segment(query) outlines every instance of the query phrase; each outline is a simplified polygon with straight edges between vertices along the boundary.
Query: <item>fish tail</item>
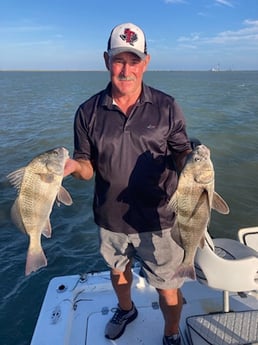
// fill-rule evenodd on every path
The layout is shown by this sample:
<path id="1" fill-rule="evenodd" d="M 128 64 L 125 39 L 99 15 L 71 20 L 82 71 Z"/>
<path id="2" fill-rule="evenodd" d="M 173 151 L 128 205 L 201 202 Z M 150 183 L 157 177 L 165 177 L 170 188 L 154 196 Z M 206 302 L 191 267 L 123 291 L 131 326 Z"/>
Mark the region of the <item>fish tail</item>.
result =
<path id="1" fill-rule="evenodd" d="M 33 271 L 37 271 L 39 268 L 47 266 L 47 259 L 41 247 L 40 250 L 36 251 L 36 252 L 29 249 L 28 251 L 26 263 L 25 274 L 26 276 L 33 272 Z"/>
<path id="2" fill-rule="evenodd" d="M 178 268 L 173 276 L 173 280 L 175 278 L 185 278 L 187 277 L 193 280 L 197 279 L 196 278 L 195 270 L 193 266 L 194 265 L 191 265 L 181 264 Z"/>

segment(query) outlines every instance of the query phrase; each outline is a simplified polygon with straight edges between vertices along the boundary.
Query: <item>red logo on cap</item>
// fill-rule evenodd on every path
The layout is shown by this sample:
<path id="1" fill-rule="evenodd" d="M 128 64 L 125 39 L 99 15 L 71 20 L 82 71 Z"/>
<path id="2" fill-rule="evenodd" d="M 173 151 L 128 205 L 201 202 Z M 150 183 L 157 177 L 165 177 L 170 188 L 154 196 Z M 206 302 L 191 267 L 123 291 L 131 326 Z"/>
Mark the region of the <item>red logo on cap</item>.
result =
<path id="1" fill-rule="evenodd" d="M 136 42 L 138 38 L 137 39 L 137 34 L 133 31 L 132 31 L 128 28 L 127 27 L 124 31 L 124 34 L 120 35 L 121 39 L 125 41 L 127 42 L 125 43 L 128 43 L 133 46 L 135 42 Z"/>

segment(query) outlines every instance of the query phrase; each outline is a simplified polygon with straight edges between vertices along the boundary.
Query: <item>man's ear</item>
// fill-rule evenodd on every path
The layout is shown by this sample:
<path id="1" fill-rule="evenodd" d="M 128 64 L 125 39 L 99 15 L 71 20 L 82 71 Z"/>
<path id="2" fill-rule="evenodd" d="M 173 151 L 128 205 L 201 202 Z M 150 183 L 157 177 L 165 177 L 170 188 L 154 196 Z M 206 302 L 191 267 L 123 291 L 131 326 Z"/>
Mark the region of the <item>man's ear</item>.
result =
<path id="1" fill-rule="evenodd" d="M 150 62 L 150 55 L 148 54 L 145 59 L 144 61 L 145 63 L 144 72 L 147 70 L 149 62 Z"/>
<path id="2" fill-rule="evenodd" d="M 107 52 L 104 52 L 103 57 L 104 55 L 105 65 L 108 71 L 109 69 L 110 71 L 110 58 Z"/>

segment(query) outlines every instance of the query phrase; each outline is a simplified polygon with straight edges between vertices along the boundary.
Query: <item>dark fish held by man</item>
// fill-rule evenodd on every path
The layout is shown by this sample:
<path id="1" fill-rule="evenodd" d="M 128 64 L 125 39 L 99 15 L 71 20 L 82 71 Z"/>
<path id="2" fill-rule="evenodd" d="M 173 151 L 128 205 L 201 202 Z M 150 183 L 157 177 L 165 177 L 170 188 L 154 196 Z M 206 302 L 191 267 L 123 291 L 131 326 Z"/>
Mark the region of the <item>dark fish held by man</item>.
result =
<path id="1" fill-rule="evenodd" d="M 229 208 L 227 204 L 219 194 L 215 192 L 214 188 L 215 182 L 215 176 L 213 164 L 210 158 L 210 150 L 204 145 L 197 145 L 188 156 L 184 167 L 179 177 L 177 189 L 171 198 L 168 207 L 176 213 L 176 222 L 175 231 L 173 235 L 174 239 L 184 248 L 184 257 L 183 261 L 175 273 L 173 277 L 188 277 L 194 279 L 196 278 L 194 267 L 194 259 L 198 246 L 203 247 L 205 239 L 205 233 L 209 224 L 211 215 L 211 210 L 213 209 L 222 214 L 229 214 Z"/>

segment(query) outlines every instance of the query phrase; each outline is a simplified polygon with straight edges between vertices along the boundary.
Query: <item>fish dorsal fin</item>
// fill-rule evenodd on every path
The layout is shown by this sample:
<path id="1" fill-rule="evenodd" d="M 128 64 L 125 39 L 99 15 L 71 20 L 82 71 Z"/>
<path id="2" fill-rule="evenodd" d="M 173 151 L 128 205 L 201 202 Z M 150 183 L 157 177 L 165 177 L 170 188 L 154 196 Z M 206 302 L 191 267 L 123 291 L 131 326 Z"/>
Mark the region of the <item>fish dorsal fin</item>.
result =
<path id="1" fill-rule="evenodd" d="M 52 229 L 51 224 L 49 219 L 48 219 L 45 225 L 43 231 L 42 229 L 42 233 L 46 238 L 50 238 L 52 234 Z"/>
<path id="2" fill-rule="evenodd" d="M 7 175 L 7 178 L 12 185 L 19 191 L 25 171 L 25 167 L 19 169 L 15 171 L 14 171 Z"/>
<path id="3" fill-rule="evenodd" d="M 218 212 L 222 214 L 228 214 L 230 210 L 227 204 L 224 200 L 218 193 L 214 191 L 212 203 L 212 208 Z"/>
<path id="4" fill-rule="evenodd" d="M 62 186 L 61 185 L 59 191 L 57 195 L 56 201 L 59 207 L 61 202 L 62 203 L 65 205 L 70 206 L 73 202 L 71 197 L 68 191 Z"/>

